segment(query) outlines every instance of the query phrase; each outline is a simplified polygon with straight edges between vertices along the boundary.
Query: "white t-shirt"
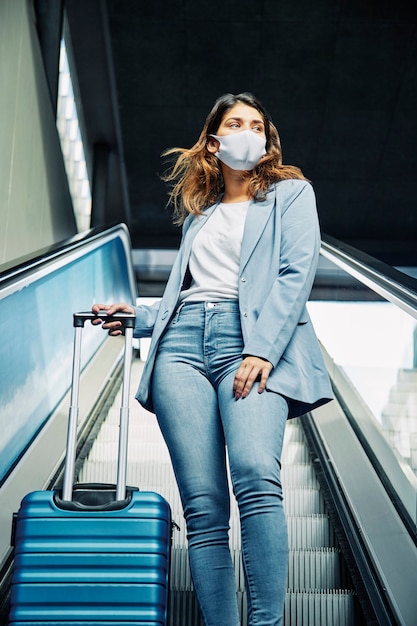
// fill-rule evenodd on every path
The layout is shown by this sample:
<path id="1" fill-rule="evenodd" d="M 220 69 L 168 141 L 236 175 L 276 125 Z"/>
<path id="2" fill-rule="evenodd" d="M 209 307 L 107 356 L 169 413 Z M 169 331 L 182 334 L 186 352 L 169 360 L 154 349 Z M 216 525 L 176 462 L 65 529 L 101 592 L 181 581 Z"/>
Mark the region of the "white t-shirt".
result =
<path id="1" fill-rule="evenodd" d="M 212 301 L 238 298 L 238 280 L 241 246 L 246 215 L 250 200 L 242 202 L 234 203 L 220 203 L 214 210 L 196 236 L 193 242 L 189 263 L 189 268 L 192 279 L 190 288 L 181 292 L 180 301 Z"/>

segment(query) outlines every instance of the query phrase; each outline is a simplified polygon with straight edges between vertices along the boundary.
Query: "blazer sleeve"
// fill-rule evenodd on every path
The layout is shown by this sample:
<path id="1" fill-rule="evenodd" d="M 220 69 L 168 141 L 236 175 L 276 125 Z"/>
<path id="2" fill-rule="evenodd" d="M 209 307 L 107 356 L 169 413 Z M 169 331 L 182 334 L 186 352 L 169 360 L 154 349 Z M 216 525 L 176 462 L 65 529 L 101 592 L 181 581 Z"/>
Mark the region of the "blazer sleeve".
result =
<path id="1" fill-rule="evenodd" d="M 163 298 L 150 305 L 141 305 L 134 307 L 136 316 L 135 326 L 133 336 L 136 338 L 147 338 L 151 337 L 158 315 L 161 304 L 164 302 L 164 295 Z M 193 217 L 192 214 L 185 219 L 182 230 L 182 236 L 180 246 L 180 252 L 183 245 L 185 235 L 192 221 Z M 173 275 L 172 277 L 173 271 L 171 270 L 170 280 L 169 278 L 167 285 L 172 281 Z M 174 264 L 178 264 L 181 255 L 179 254 Z M 167 291 L 165 288 L 165 295 Z"/>
<path id="2" fill-rule="evenodd" d="M 159 300 L 149 306 L 145 305 L 134 306 L 136 318 L 133 336 L 136 338 L 146 338 L 151 337 L 152 333 L 158 313 L 161 300 Z"/>
<path id="3" fill-rule="evenodd" d="M 276 219 L 281 219 L 279 269 L 278 274 L 266 298 L 244 348 L 244 354 L 259 356 L 271 362 L 276 367 L 290 341 L 296 327 L 301 319 L 314 282 L 319 256 L 321 239 L 314 192 L 310 183 L 300 180 L 286 180 L 276 185 Z"/>

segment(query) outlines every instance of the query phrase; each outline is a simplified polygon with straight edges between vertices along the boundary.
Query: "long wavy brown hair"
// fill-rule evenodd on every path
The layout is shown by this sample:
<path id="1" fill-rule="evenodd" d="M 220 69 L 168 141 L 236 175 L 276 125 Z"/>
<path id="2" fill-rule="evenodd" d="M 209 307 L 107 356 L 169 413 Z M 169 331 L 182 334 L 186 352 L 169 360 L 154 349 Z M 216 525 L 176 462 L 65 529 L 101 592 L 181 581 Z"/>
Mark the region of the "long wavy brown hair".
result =
<path id="1" fill-rule="evenodd" d="M 251 94 L 246 92 L 237 95 L 226 94 L 217 99 L 211 111 L 207 117 L 199 138 L 195 145 L 189 149 L 183 148 L 172 148 L 165 151 L 162 156 L 169 157 L 178 155 L 172 168 L 163 176 L 163 180 L 172 184 L 169 200 L 174 205 L 174 222 L 181 225 L 188 214 L 202 215 L 203 210 L 218 201 L 224 190 L 223 177 L 219 159 L 207 149 L 208 136 L 216 133 L 225 115 L 235 104 L 242 103 L 256 109 L 261 115 L 265 126 L 266 142 L 266 154 L 251 172 L 242 172 L 242 176 L 249 178 L 248 190 L 251 198 L 260 201 L 265 199 L 267 192 L 273 183 L 286 179 L 306 179 L 298 167 L 282 164 L 282 154 L 279 136 L 269 114 L 260 102 Z"/>

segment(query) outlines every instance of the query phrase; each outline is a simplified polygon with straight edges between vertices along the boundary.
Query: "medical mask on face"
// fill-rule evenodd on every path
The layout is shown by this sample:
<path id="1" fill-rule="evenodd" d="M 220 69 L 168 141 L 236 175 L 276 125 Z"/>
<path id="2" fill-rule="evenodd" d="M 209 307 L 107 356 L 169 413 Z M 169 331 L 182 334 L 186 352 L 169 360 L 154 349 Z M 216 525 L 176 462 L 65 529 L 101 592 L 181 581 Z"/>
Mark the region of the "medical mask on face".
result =
<path id="1" fill-rule="evenodd" d="M 223 136 L 209 135 L 215 138 L 221 144 L 218 150 L 215 154 L 220 160 L 234 170 L 245 171 L 252 170 L 266 153 L 266 139 L 251 130 L 245 130 Z"/>

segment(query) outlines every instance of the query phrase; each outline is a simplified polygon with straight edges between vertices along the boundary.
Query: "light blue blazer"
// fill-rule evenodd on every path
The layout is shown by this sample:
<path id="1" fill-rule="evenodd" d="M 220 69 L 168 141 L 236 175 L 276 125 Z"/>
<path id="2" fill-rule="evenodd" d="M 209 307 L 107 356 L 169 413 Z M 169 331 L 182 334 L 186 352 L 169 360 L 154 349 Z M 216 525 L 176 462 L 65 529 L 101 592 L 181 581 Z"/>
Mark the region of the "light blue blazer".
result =
<path id="1" fill-rule="evenodd" d="M 272 186 L 264 202 L 251 201 L 247 212 L 242 243 L 238 287 L 238 295 L 244 346 L 243 354 L 258 356 L 272 362 L 273 368 L 268 378 L 266 390 L 284 395 L 289 400 L 289 417 L 298 416 L 332 399 L 332 391 L 319 344 L 305 305 L 312 287 L 319 257 L 320 236 L 314 191 L 309 182 L 294 179 L 281 181 Z M 151 392 L 151 377 L 160 339 L 177 308 L 180 292 L 186 274 L 192 243 L 197 233 L 210 217 L 217 205 L 213 205 L 205 210 L 202 216 L 188 216 L 184 223 L 182 241 L 162 299 L 153 306 L 136 306 L 135 337 L 152 337 L 150 348 L 136 397 L 147 410 L 153 411 Z"/>

